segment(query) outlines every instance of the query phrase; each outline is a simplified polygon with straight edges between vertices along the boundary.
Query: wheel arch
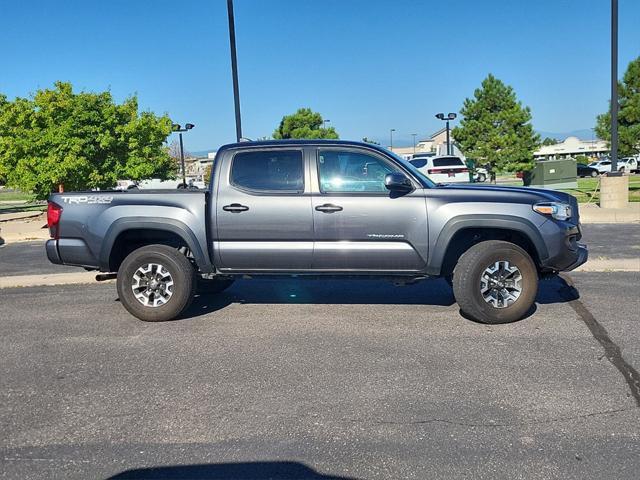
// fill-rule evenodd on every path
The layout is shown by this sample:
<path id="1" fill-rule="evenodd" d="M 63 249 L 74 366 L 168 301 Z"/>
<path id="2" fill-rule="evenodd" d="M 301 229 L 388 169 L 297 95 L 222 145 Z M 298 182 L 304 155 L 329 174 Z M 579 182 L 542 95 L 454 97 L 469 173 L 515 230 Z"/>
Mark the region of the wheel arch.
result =
<path id="1" fill-rule="evenodd" d="M 450 274 L 461 255 L 472 246 L 482 241 L 489 240 L 505 240 L 522 247 L 532 258 L 538 268 L 548 256 L 547 247 L 537 227 L 530 221 L 524 218 L 505 215 L 467 215 L 453 218 L 445 224 L 430 251 L 427 274 L 437 276 Z"/>
<path id="2" fill-rule="evenodd" d="M 146 217 L 132 217 L 115 221 L 108 229 L 103 240 L 99 260 L 102 271 L 116 271 L 128 253 L 139 247 L 152 244 L 161 244 L 173 246 L 185 246 L 190 250 L 199 269 L 204 272 L 210 272 L 210 264 L 193 231 L 181 221 L 166 218 L 150 220 Z"/>

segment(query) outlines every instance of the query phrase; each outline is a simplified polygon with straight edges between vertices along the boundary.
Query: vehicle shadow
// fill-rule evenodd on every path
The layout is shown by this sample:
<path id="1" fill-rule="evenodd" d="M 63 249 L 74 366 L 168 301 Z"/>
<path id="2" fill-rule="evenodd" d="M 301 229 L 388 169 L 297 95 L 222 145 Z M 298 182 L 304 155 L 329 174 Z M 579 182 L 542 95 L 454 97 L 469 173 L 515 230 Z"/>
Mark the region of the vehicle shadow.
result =
<path id="1" fill-rule="evenodd" d="M 280 461 L 266 461 L 264 462 L 250 462 L 180 465 L 153 467 L 128 470 L 108 478 L 110 480 L 161 479 L 172 480 L 179 479 L 202 480 L 294 480 L 356 480 L 355 477 L 347 477 L 322 474 L 311 468 L 299 462 Z"/>
<path id="2" fill-rule="evenodd" d="M 183 319 L 196 317 L 220 310 L 232 304 L 340 304 L 351 305 L 355 304 L 372 305 L 417 305 L 450 306 L 456 302 L 451 288 L 444 279 L 429 279 L 413 284 L 398 286 L 388 281 L 371 279 L 355 281 L 336 279 L 306 279 L 285 278 L 281 279 L 266 279 L 238 280 L 225 292 L 212 295 L 204 293 L 196 296 L 192 304 L 179 318 Z M 538 304 L 564 303 L 579 298 L 579 294 L 575 288 L 569 286 L 561 276 L 540 281 L 536 301 L 524 319 L 534 314 Z"/>

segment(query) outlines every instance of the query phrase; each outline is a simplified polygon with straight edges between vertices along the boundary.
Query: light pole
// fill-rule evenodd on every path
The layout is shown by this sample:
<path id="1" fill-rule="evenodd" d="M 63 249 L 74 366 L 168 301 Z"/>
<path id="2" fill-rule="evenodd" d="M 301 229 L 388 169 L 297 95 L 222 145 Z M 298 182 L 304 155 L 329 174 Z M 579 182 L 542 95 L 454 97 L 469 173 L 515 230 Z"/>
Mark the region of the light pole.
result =
<path id="1" fill-rule="evenodd" d="M 441 120 L 446 121 L 446 135 L 447 155 L 451 155 L 450 142 L 450 129 L 449 122 L 457 117 L 456 113 L 450 113 L 445 117 L 444 113 L 439 113 L 435 115 L 436 117 L 437 118 Z"/>
<path id="2" fill-rule="evenodd" d="M 186 123 L 184 129 L 178 124 L 172 124 L 172 131 L 179 133 L 179 140 L 180 152 L 181 164 L 183 183 L 183 188 L 186 188 L 186 174 L 184 154 L 182 133 L 194 128 L 195 125 L 191 123 Z"/>
<path id="3" fill-rule="evenodd" d="M 610 175 L 618 175 L 617 165 L 618 149 L 618 112 L 619 108 L 618 93 L 618 74 L 617 70 L 618 56 L 618 0 L 612 0 L 611 3 L 611 170 Z"/>
<path id="4" fill-rule="evenodd" d="M 416 150 L 416 138 L 417 134 L 416 133 L 412 133 L 414 134 L 411 134 L 413 138 L 413 153 L 415 156 Z"/>
<path id="5" fill-rule="evenodd" d="M 332 121 L 328 119 L 324 119 L 322 123 L 323 123 L 323 129 L 327 129 L 326 124 Z"/>
<path id="6" fill-rule="evenodd" d="M 393 132 L 396 130 L 393 128 L 391 129 L 390 130 L 390 151 L 393 151 Z"/>
<path id="7" fill-rule="evenodd" d="M 233 0 L 227 0 L 228 19 L 229 27 L 230 48 L 232 72 L 234 99 L 236 130 L 237 143 L 242 139 L 241 115 L 240 110 L 239 87 L 237 65 L 237 58 L 235 34 L 234 16 L 233 7 Z"/>

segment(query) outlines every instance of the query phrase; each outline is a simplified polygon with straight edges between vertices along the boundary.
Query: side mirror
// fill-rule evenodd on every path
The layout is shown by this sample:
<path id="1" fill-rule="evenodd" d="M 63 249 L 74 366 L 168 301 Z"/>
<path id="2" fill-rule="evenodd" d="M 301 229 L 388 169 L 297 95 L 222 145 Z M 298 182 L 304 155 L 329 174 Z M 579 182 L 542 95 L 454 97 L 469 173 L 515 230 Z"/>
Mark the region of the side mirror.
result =
<path id="1" fill-rule="evenodd" d="M 408 192 L 413 190 L 413 186 L 410 180 L 403 174 L 398 172 L 393 172 L 395 173 L 390 173 L 385 176 L 385 184 L 386 188 L 392 192 Z"/>

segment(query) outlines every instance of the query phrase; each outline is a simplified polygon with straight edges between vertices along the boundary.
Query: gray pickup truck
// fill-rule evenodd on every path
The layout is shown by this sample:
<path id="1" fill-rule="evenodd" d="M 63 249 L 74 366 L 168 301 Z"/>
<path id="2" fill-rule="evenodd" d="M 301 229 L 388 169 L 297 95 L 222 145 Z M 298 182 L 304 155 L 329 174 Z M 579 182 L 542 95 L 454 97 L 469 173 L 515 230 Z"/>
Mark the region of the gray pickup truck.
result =
<path id="1" fill-rule="evenodd" d="M 122 303 L 129 312 L 144 321 L 162 321 L 177 317 L 188 307 L 198 287 L 212 293 L 221 292 L 240 276 L 336 276 L 389 278 L 399 282 L 411 282 L 430 277 L 444 277 L 449 281 L 461 310 L 469 317 L 487 323 L 511 322 L 526 315 L 535 300 L 540 275 L 573 269 L 587 260 L 587 249 L 579 243 L 581 236 L 576 199 L 568 194 L 530 188 L 435 184 L 408 162 L 375 145 L 344 141 L 304 140 L 235 143 L 221 147 L 217 154 L 209 187 L 207 191 L 118 191 L 51 194 L 49 199 L 48 222 L 52 239 L 46 242 L 47 257 L 55 264 L 75 265 L 102 272 L 117 273 L 117 290 Z"/>

